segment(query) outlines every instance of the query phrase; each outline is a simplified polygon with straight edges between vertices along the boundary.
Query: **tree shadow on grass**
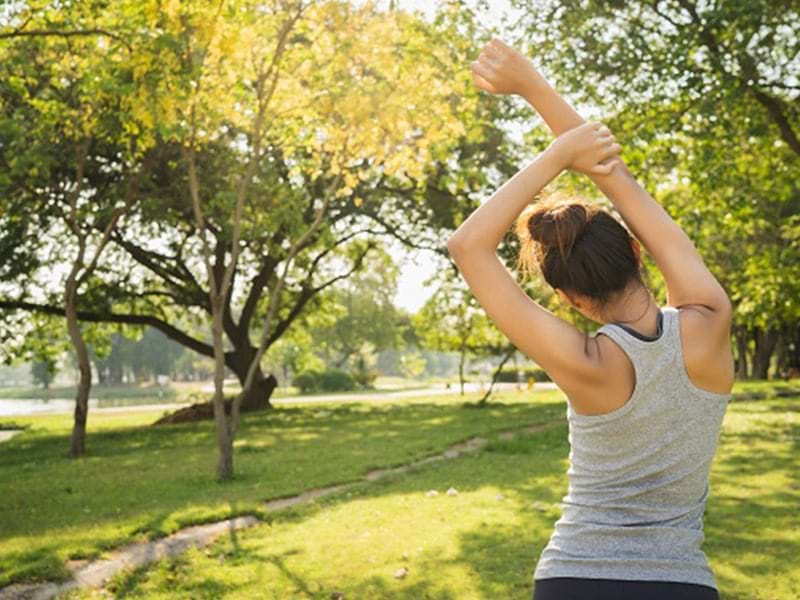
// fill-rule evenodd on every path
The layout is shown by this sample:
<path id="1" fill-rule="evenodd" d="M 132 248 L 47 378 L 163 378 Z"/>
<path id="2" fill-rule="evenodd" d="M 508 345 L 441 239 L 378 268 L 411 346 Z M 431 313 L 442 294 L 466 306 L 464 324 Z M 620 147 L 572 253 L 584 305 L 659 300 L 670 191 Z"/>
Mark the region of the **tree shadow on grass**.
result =
<path id="1" fill-rule="evenodd" d="M 199 581 L 188 581 L 184 579 L 192 572 L 193 564 L 188 556 L 181 555 L 160 561 L 154 565 L 140 567 L 117 576 L 105 588 L 114 594 L 113 598 L 130 598 L 143 597 L 140 587 L 152 577 L 154 568 L 159 571 L 159 576 L 170 581 L 171 598 L 183 598 L 215 600 L 240 588 L 241 585 L 228 582 L 223 582 L 213 576 L 207 575 Z"/>
<path id="2" fill-rule="evenodd" d="M 533 586 L 533 573 L 539 554 L 546 543 L 560 511 L 558 504 L 566 491 L 564 475 L 568 450 L 566 423 L 537 434 L 518 436 L 510 440 L 492 439 L 480 454 L 430 464 L 422 468 L 391 476 L 367 486 L 359 484 L 352 489 L 350 498 L 339 495 L 275 514 L 274 522 L 300 525 L 321 510 L 336 508 L 356 499 L 361 501 L 393 495 L 424 497 L 424 491 L 455 487 L 461 495 L 490 486 L 503 490 L 503 501 L 517 504 L 514 524 L 483 523 L 476 529 L 458 535 L 459 554 L 454 558 L 442 557 L 437 547 L 423 552 L 410 561 L 408 578 L 400 583 L 387 576 L 370 575 L 361 580 L 342 581 L 341 589 L 345 598 L 408 599 L 426 598 L 447 600 L 462 597 L 446 588 L 440 574 L 449 567 L 464 568 L 476 575 L 476 590 L 481 598 L 530 598 Z M 445 493 L 429 501 L 451 502 Z M 456 507 L 443 518 L 458 519 Z M 561 480 L 561 486 L 547 483 L 553 479 Z M 351 519 L 356 523 L 360 516 L 354 511 Z M 308 598 L 327 597 L 308 594 Z M 247 535 L 259 535 L 255 530 Z M 343 546 L 338 552 L 348 552 Z"/>
<path id="3" fill-rule="evenodd" d="M 530 598 L 536 562 L 552 531 L 552 525 L 560 515 L 559 503 L 566 489 L 565 467 L 568 450 L 565 426 L 530 437 L 494 441 L 486 447 L 486 455 L 507 455 L 512 461 L 507 465 L 497 463 L 488 468 L 479 468 L 476 456 L 428 465 L 424 470 L 391 477 L 358 491 L 357 498 L 364 499 L 394 494 L 407 494 L 451 486 L 463 493 L 485 486 L 496 486 L 519 504 L 513 524 L 487 524 L 459 534 L 460 552 L 456 558 L 448 559 L 429 554 L 415 559 L 412 575 L 420 578 L 421 590 L 436 590 L 437 573 L 449 565 L 467 566 L 477 577 L 477 588 L 482 598 Z M 712 562 L 724 564 L 743 575 L 737 580 L 715 570 L 722 597 L 731 600 L 752 600 L 754 591 L 769 588 L 772 581 L 785 584 L 800 574 L 800 540 L 776 539 L 775 532 L 790 531 L 794 526 L 800 494 L 789 490 L 768 490 L 744 500 L 714 492 L 714 483 L 706 513 L 704 551 Z M 797 427 L 790 426 L 787 439 L 792 441 L 774 452 L 750 452 L 746 456 L 727 446 L 714 465 L 711 477 L 734 488 L 745 486 L 748 477 L 777 475 L 797 478 L 795 454 L 783 448 L 797 445 Z M 346 598 L 358 592 L 374 598 L 414 598 L 393 586 L 391 580 L 370 576 L 361 581 L 347 582 Z M 349 502 L 340 495 L 274 517 L 280 521 L 299 523 L 322 508 Z M 753 424 L 754 429 L 741 438 L 746 443 L 774 441 L 765 424 Z M 548 507 L 544 512 L 531 508 L 533 501 L 539 501 Z M 742 579 L 753 582 L 746 592 L 740 589 Z M 559 480 L 559 485 L 543 485 L 542 480 Z M 738 444 L 732 439 L 722 443 Z"/>
<path id="4" fill-rule="evenodd" d="M 422 493 L 432 488 L 455 487 L 462 494 L 490 485 L 502 490 L 506 501 L 515 502 L 513 523 L 489 522 L 458 533 L 458 554 L 453 557 L 438 556 L 435 548 L 414 558 L 407 578 L 400 583 L 388 576 L 370 575 L 342 582 L 340 591 L 297 572 L 291 561 L 298 548 L 280 553 L 236 544 L 225 560 L 230 564 L 258 561 L 272 563 L 297 590 L 297 598 L 330 598 L 333 592 L 342 591 L 345 598 L 383 598 L 452 600 L 454 592 L 446 589 L 440 574 L 449 567 L 467 568 L 474 575 L 476 591 L 481 598 L 531 598 L 534 567 L 560 513 L 559 503 L 566 489 L 565 469 L 567 457 L 566 422 L 551 430 L 507 440 L 493 439 L 480 455 L 470 455 L 450 461 L 442 461 L 368 484 L 358 484 L 351 488 L 351 498 L 341 494 L 271 515 L 272 521 L 299 525 L 320 510 L 345 506 L 352 500 Z M 713 492 L 713 485 L 705 520 L 706 542 L 703 549 L 714 562 L 723 562 L 754 582 L 748 591 L 736 590 L 741 583 L 723 574 L 717 575 L 722 597 L 728 600 L 750 600 L 755 590 L 768 587 L 770 581 L 784 581 L 798 571 L 799 544 L 792 541 L 775 539 L 774 531 L 790 530 L 800 497 L 789 490 L 766 491 L 744 499 Z M 758 475 L 794 476 L 794 455 L 783 448 L 797 445 L 797 428 L 755 422 L 743 435 L 723 437 L 724 448 L 711 473 L 715 481 L 733 487 L 744 487 Z M 753 445 L 775 441 L 767 430 L 772 426 L 774 435 L 779 430 L 791 442 L 772 452 L 753 451 Z M 222 582 L 208 583 L 221 596 L 229 591 Z M 245 535 L 269 536 L 269 529 L 259 526 Z M 431 501 L 451 501 L 445 495 Z M 537 500 L 545 509 L 533 507 Z M 348 552 L 346 545 L 336 551 Z M 740 444 L 751 451 L 741 452 Z M 458 518 L 457 512 L 445 518 Z"/>
<path id="5" fill-rule="evenodd" d="M 800 596 L 800 538 L 776 539 L 776 533 L 797 530 L 797 511 L 800 504 L 800 471 L 797 464 L 798 441 L 800 437 L 800 426 L 779 421 L 771 423 L 760 421 L 753 424 L 753 430 L 729 434 L 723 438 L 726 446 L 715 461 L 712 471 L 711 493 L 704 518 L 707 554 L 740 575 L 741 579 L 735 579 L 725 573 L 716 574 L 722 595 L 726 600 L 753 600 L 753 590 L 761 589 L 769 597 L 770 582 L 794 583 L 796 593 Z M 780 489 L 765 488 L 764 482 L 775 476 L 791 480 L 791 484 Z M 784 440 L 791 440 L 791 445 L 785 443 L 778 452 L 772 446 L 782 435 Z M 750 591 L 740 591 L 741 580 L 754 581 Z M 734 490 L 739 493 L 714 493 L 715 488 Z"/>
<path id="6" fill-rule="evenodd" d="M 263 477 L 262 464 L 271 464 L 270 473 L 280 474 L 280 468 L 287 465 L 295 471 L 292 486 L 270 492 L 265 488 L 262 500 L 298 493 L 307 488 L 362 477 L 371 468 L 404 462 L 469 436 L 464 427 L 450 425 L 471 419 L 480 421 L 451 405 L 417 403 L 408 405 L 370 405 L 348 404 L 326 410 L 328 417 L 314 417 L 322 409 L 303 407 L 280 408 L 244 421 L 238 438 L 246 448 L 248 442 L 270 434 L 276 442 L 262 448 L 255 445 L 245 452 L 236 452 L 238 473 L 223 495 L 227 496 Z M 62 524 L 68 527 L 94 526 L 128 517 L 136 513 L 88 511 L 82 502 L 62 503 L 57 516 L 52 514 L 53 493 L 85 495 L 96 500 L 112 493 L 120 472 L 151 473 L 161 477 L 172 477 L 172 488 L 185 487 L 185 495 L 161 496 L 163 514 L 151 518 L 154 524 L 193 503 L 191 499 L 216 486 L 212 470 L 199 474 L 195 468 L 180 468 L 192 464 L 186 455 L 214 457 L 213 423 L 90 432 L 89 456 L 77 461 L 63 457 L 63 449 L 68 445 L 68 434 L 45 434 L 40 432 L 18 444 L 13 440 L 4 444 L 3 465 L 0 469 L 0 486 L 17 479 L 19 473 L 36 471 L 38 480 L 50 482 L 47 506 L 36 506 L 46 500 L 38 494 L 32 494 L 17 486 L 18 495 L 9 499 L 6 510 L 37 508 L 37 514 L 52 518 L 9 519 L 0 538 L 17 534 L 45 534 Z M 491 404 L 480 418 L 490 421 L 499 416 L 498 427 L 507 426 L 510 419 L 524 423 L 546 419 L 553 414 L 553 403 L 531 404 Z M 351 473 L 339 474 L 319 456 L 331 456 L 331 450 L 363 462 Z M 152 497 L 153 482 L 142 476 L 126 480 L 127 496 Z M 379 452 L 387 448 L 393 451 L 394 456 L 385 460 L 376 457 L 392 453 Z M 313 432 L 315 437 L 300 437 L 297 432 Z"/>

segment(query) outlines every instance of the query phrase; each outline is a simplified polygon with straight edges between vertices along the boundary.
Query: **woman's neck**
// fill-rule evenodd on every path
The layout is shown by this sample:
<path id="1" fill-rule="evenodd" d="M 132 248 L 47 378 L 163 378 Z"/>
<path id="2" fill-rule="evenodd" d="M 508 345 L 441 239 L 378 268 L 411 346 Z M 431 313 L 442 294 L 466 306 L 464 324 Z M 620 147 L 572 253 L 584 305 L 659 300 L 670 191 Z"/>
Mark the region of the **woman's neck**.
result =
<path id="1" fill-rule="evenodd" d="M 660 308 L 649 290 L 644 286 L 638 286 L 635 290 L 625 296 L 608 310 L 606 322 L 611 323 L 622 323 L 645 335 L 652 336 L 657 335 L 657 319 Z"/>

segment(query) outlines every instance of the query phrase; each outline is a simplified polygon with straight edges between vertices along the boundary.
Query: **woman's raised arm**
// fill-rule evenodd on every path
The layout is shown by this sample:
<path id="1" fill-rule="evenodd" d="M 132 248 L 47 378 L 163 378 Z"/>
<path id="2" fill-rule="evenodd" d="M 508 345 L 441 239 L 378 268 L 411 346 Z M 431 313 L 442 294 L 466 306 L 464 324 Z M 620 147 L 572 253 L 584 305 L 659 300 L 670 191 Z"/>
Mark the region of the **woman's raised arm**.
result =
<path id="1" fill-rule="evenodd" d="M 505 183 L 468 217 L 448 239 L 447 247 L 462 276 L 491 321 L 520 350 L 540 365 L 567 394 L 580 395 L 599 385 L 607 375 L 606 366 L 598 355 L 587 352 L 586 335 L 571 324 L 561 319 L 531 299 L 497 257 L 496 250 L 504 235 L 543 187 L 567 167 L 584 172 L 610 172 L 616 164 L 597 164 L 618 154 L 620 147 L 601 133 L 599 124 L 587 123 L 558 137 L 549 148 Z"/>
<path id="2" fill-rule="evenodd" d="M 587 173 L 604 194 L 611 200 L 632 232 L 642 243 L 653 258 L 664 276 L 668 294 L 668 304 L 673 306 L 700 305 L 729 322 L 731 311 L 731 304 L 726 292 L 705 265 L 694 244 L 670 216 L 634 178 L 620 159 L 618 165 L 609 174 Z M 472 67 L 474 80 L 478 86 L 493 93 L 517 94 L 525 98 L 542 117 L 556 136 L 585 123 L 584 119 L 552 88 L 527 57 L 496 38 L 488 44 Z"/>

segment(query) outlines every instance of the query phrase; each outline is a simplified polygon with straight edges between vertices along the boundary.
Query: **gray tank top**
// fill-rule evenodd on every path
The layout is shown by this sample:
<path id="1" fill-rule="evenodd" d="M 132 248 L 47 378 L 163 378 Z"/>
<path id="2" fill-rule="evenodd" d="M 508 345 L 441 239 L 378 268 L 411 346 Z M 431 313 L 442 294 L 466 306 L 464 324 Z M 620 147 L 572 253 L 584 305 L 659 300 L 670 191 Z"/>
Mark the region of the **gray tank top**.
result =
<path id="1" fill-rule="evenodd" d="M 659 335 L 649 338 L 619 323 L 604 324 L 595 335 L 606 334 L 624 350 L 635 368 L 636 384 L 626 404 L 604 415 L 579 415 L 566 403 L 570 446 L 567 495 L 562 500 L 562 514 L 536 566 L 534 579 L 561 577 L 596 578 L 694 583 L 717 588 L 716 580 L 701 546 L 704 539 L 703 516 L 709 492 L 709 474 L 730 396 L 697 388 L 689 379 L 684 365 L 677 307 L 661 307 Z"/>

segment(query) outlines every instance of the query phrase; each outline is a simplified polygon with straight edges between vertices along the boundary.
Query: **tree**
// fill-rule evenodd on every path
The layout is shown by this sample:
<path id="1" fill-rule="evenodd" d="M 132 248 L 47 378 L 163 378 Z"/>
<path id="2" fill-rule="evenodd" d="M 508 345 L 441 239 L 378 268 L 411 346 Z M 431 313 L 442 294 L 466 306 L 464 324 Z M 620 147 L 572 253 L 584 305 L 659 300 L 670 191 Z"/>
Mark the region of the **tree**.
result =
<path id="1" fill-rule="evenodd" d="M 493 126 L 476 102 L 464 64 L 474 50 L 474 18 L 453 2 L 430 24 L 400 11 L 385 13 L 368 3 L 357 8 L 342 2 L 315 3 L 287 28 L 300 4 L 237 2 L 211 6 L 151 1 L 97 6 L 90 18 L 77 12 L 53 39 L 113 40 L 130 49 L 129 74 L 107 94 L 121 101 L 129 132 L 146 149 L 137 165 L 142 185 L 132 186 L 135 209 L 123 224 L 110 227 L 109 244 L 77 300 L 77 317 L 85 323 L 104 322 L 153 326 L 188 348 L 223 361 L 243 382 L 243 397 L 232 404 L 228 432 L 234 432 L 239 410 L 266 407 L 276 379 L 262 374 L 260 356 L 288 330 L 317 294 L 357 271 L 375 243 L 364 236 L 392 236 L 411 247 L 441 247 L 442 234 L 461 210 L 452 200 L 483 185 L 483 168 L 497 157 Z M 0 299 L 0 307 L 61 315 L 66 307 L 50 293 L 30 293 L 48 284 L 21 270 L 8 278 L 16 287 Z M 65 22 L 66 8 L 54 4 L 46 13 L 23 15 L 13 33 L 20 47 L 42 38 L 35 31 Z M 211 319 L 212 344 L 181 328 Z M 63 173 L 75 172 L 70 153 L 58 151 L 48 158 Z M 16 202 L 27 188 L 21 179 L 7 181 L 7 202 Z M 123 140 L 104 139 L 108 157 L 127 153 Z M 232 434 L 220 436 L 221 473 L 229 472 L 225 449 L 231 446 Z M 329 263 L 344 259 L 350 265 L 343 272 L 325 273 Z M 102 240 L 109 220 L 95 220 L 93 235 Z M 41 258 L 34 240 L 28 238 L 27 256 Z M 52 168 L 44 179 L 51 186 L 63 179 Z M 218 395 L 214 404 L 219 431 L 224 430 Z M 7 117 L 3 126 L 28 143 Z M 31 72 L 30 86 L 43 86 Z M 87 33 L 100 28 L 113 36 Z"/>
<path id="2" fill-rule="evenodd" d="M 56 362 L 51 358 L 49 357 L 43 360 L 37 360 L 31 364 L 31 374 L 35 382 L 41 384 L 44 389 L 47 391 L 54 378 L 57 371 Z"/>
<path id="3" fill-rule="evenodd" d="M 397 310 L 392 302 L 396 293 L 399 270 L 388 253 L 376 247 L 372 254 L 364 260 L 363 269 L 326 292 L 320 300 L 323 308 L 317 311 L 318 315 L 310 329 L 314 348 L 324 356 L 327 364 L 344 369 L 350 358 L 358 354 L 367 342 L 377 351 L 397 346 L 400 342 L 401 331 L 399 327 Z"/>
<path id="4" fill-rule="evenodd" d="M 735 306 L 734 331 L 739 377 L 766 377 L 775 347 L 797 343 L 795 324 L 800 314 L 796 248 L 782 225 L 800 210 L 797 177 L 800 160 L 800 115 L 797 53 L 800 48 L 800 22 L 797 3 L 730 0 L 705 4 L 689 0 L 614 2 L 578 2 L 574 0 L 550 0 L 531 6 L 520 1 L 527 9 L 519 25 L 519 44 L 529 44 L 532 56 L 562 88 L 580 102 L 599 107 L 623 143 L 626 159 L 695 242 L 706 263 L 727 290 Z"/>
<path id="5" fill-rule="evenodd" d="M 507 354 L 515 349 L 504 335 L 495 328 L 468 288 L 464 287 L 449 270 L 446 278 L 440 278 L 440 285 L 420 310 L 413 318 L 414 327 L 425 348 L 446 352 L 453 351 L 459 352 L 459 376 L 461 395 L 464 396 L 465 366 L 470 356 Z"/>
<path id="6" fill-rule="evenodd" d="M 70 455 L 77 458 L 85 453 L 86 424 L 92 376 L 88 349 L 79 323 L 78 310 L 82 289 L 95 272 L 102 254 L 118 221 L 131 207 L 138 183 L 137 160 L 141 152 L 137 137 L 130 134 L 137 121 L 126 108 L 120 89 L 130 70 L 130 48 L 99 31 L 78 33 L 75 23 L 88 18 L 90 7 L 73 8 L 55 15 L 43 10 L 40 15 L 34 15 L 35 8 L 25 7 L 22 12 L 23 24 L 5 37 L 9 40 L 0 49 L 4 71 L 1 96 L 4 123 L 22 118 L 28 126 L 14 128 L 10 144 L 2 146 L 3 160 L 12 175 L 0 181 L 1 191 L 11 196 L 27 197 L 33 210 L 39 213 L 40 236 L 46 231 L 62 241 L 69 241 L 73 251 L 61 292 L 68 333 L 76 354 L 80 376 L 77 388 Z M 58 22 L 54 29 L 23 31 L 23 25 L 52 19 Z M 110 156 L 106 154 L 109 145 L 121 150 Z M 23 183 L 17 179 L 28 174 L 32 176 L 32 181 Z M 23 147 L 23 161 L 14 151 Z"/>

